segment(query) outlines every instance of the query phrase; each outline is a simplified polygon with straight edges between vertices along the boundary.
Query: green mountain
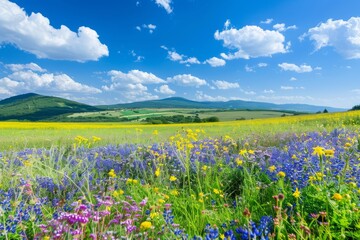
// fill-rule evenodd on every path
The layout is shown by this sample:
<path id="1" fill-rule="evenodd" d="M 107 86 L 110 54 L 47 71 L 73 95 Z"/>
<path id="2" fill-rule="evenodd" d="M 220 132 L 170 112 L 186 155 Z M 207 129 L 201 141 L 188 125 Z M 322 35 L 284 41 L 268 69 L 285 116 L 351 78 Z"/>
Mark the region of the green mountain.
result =
<path id="1" fill-rule="evenodd" d="M 269 110 L 290 111 L 305 112 L 314 113 L 326 109 L 330 112 L 346 111 L 346 109 L 337 108 L 322 106 L 318 106 L 303 104 L 277 104 L 262 102 L 258 102 L 237 100 L 233 100 L 225 102 L 212 102 L 206 101 L 202 102 L 194 101 L 179 97 L 173 97 L 159 100 L 152 100 L 139 102 L 120 104 L 111 105 L 105 106 L 99 106 L 99 108 L 108 109 L 131 108 L 197 108 L 220 109 L 238 109 L 261 110 Z"/>
<path id="2" fill-rule="evenodd" d="M 99 109 L 95 107 L 61 98 L 57 97 L 46 96 L 40 95 L 33 93 L 24 94 L 12 97 L 0 101 L 0 120 L 28 120 L 30 121 L 49 120 L 60 115 L 67 114 L 83 112 L 99 111 Z"/>

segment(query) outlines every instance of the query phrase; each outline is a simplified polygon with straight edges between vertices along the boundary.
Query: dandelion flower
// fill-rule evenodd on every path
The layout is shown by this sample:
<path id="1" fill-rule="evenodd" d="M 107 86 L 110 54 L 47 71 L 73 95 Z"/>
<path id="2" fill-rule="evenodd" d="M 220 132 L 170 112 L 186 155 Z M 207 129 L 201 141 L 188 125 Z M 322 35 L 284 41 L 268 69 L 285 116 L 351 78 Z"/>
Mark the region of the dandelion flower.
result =
<path id="1" fill-rule="evenodd" d="M 151 228 L 152 225 L 151 222 L 147 221 L 143 221 L 145 222 L 142 222 L 140 226 L 140 230 L 146 230 L 150 228 Z"/>
<path id="2" fill-rule="evenodd" d="M 337 193 L 336 192 L 333 196 L 333 200 L 334 199 L 338 201 L 342 200 L 342 198 L 343 198 L 341 194 Z"/>
<path id="3" fill-rule="evenodd" d="M 282 178 L 284 178 L 286 175 L 286 173 L 282 171 L 281 171 L 277 173 L 277 177 L 278 176 Z"/>
<path id="4" fill-rule="evenodd" d="M 178 179 L 174 176 L 170 176 L 169 180 L 172 182 L 177 180 Z"/>
<path id="5" fill-rule="evenodd" d="M 293 194 L 293 195 L 295 198 L 299 198 L 301 193 L 298 189 L 297 187 L 295 191 Z"/>

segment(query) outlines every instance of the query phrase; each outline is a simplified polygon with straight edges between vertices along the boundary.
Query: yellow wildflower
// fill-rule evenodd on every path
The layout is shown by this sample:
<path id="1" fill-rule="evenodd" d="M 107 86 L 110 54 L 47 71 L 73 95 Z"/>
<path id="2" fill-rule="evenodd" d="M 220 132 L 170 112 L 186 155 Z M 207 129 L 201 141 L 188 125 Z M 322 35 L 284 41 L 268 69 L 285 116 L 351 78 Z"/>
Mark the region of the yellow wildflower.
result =
<path id="1" fill-rule="evenodd" d="M 296 155 L 294 153 L 292 156 L 292 159 L 296 159 L 294 160 L 298 159 Z"/>
<path id="2" fill-rule="evenodd" d="M 208 168 L 208 166 L 204 165 L 202 168 L 203 171 L 206 171 Z"/>
<path id="3" fill-rule="evenodd" d="M 274 172 L 276 169 L 277 168 L 273 165 L 268 168 L 268 169 L 270 172 Z"/>
<path id="4" fill-rule="evenodd" d="M 152 225 L 151 222 L 147 221 L 143 221 L 145 222 L 142 222 L 140 226 L 140 230 L 146 230 L 150 228 L 151 228 Z"/>
<path id="5" fill-rule="evenodd" d="M 115 173 L 114 169 L 111 169 L 108 174 L 110 176 L 108 177 L 115 178 L 116 177 L 116 173 Z"/>
<path id="6" fill-rule="evenodd" d="M 241 166 L 243 163 L 243 161 L 238 158 L 237 157 L 236 162 L 237 166 Z"/>
<path id="7" fill-rule="evenodd" d="M 239 154 L 242 155 L 243 155 L 247 154 L 247 150 L 245 149 L 241 149 L 243 150 L 240 150 Z"/>
<path id="8" fill-rule="evenodd" d="M 158 135 L 158 130 L 154 130 L 152 134 L 154 135 Z"/>
<path id="9" fill-rule="evenodd" d="M 338 201 L 342 200 L 342 198 L 343 198 L 341 194 L 337 193 L 336 192 L 333 196 L 333 200 L 334 199 Z"/>
<path id="10" fill-rule="evenodd" d="M 327 157 L 333 157 L 335 152 L 333 149 L 326 149 L 327 150 L 324 150 L 326 158 Z"/>
<path id="11" fill-rule="evenodd" d="M 252 150 L 248 150 L 248 153 L 252 155 L 252 154 L 256 153 Z"/>
<path id="12" fill-rule="evenodd" d="M 172 182 L 177 180 L 178 179 L 174 176 L 170 176 L 169 180 Z"/>
<path id="13" fill-rule="evenodd" d="M 285 172 L 281 171 L 277 173 L 277 177 L 278 176 L 282 178 L 284 178 L 286 176 Z"/>
<path id="14" fill-rule="evenodd" d="M 32 165 L 32 164 L 29 160 L 25 160 L 23 163 L 25 167 L 33 166 Z"/>
<path id="15" fill-rule="evenodd" d="M 322 147 L 318 146 L 313 148 L 313 152 L 312 155 L 317 155 L 319 157 L 325 154 L 325 149 Z"/>
<path id="16" fill-rule="evenodd" d="M 216 194 L 220 194 L 220 190 L 216 189 L 213 189 L 213 192 Z"/>
<path id="17" fill-rule="evenodd" d="M 297 187 L 295 191 L 293 194 L 293 195 L 295 198 L 299 198 L 301 193 L 298 189 Z"/>
<path id="18" fill-rule="evenodd" d="M 173 190 L 169 193 L 174 196 L 178 196 L 179 194 L 180 193 L 176 190 Z"/>
<path id="19" fill-rule="evenodd" d="M 153 212 L 151 213 L 150 214 L 150 218 L 153 219 L 159 216 L 159 213 L 157 212 Z"/>
<path id="20" fill-rule="evenodd" d="M 163 199 L 158 199 L 158 203 L 160 204 L 165 203 L 165 200 Z"/>
<path id="21" fill-rule="evenodd" d="M 160 174 L 160 169 L 158 167 L 155 172 L 155 176 L 158 177 L 159 177 L 161 173 Z"/>

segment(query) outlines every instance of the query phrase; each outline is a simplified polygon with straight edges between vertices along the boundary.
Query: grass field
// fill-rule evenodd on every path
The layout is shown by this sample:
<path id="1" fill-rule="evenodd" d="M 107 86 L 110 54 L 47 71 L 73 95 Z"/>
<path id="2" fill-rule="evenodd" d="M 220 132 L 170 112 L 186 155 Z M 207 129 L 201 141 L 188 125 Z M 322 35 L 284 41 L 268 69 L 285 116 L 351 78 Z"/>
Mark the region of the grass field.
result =
<path id="1" fill-rule="evenodd" d="M 44 123 L 22 122 L 0 122 L 0 150 L 5 150 L 10 148 L 17 149 L 37 147 L 49 147 L 53 145 L 67 145 L 71 144 L 76 136 L 82 136 L 89 138 L 96 136 L 102 139 L 101 144 L 140 143 L 145 144 L 149 144 L 160 141 L 165 141 L 171 136 L 188 128 L 193 129 L 201 129 L 205 131 L 204 137 L 220 137 L 226 134 L 232 137 L 241 139 L 251 136 L 256 136 L 266 141 L 267 137 L 277 134 L 290 132 L 295 133 L 318 130 L 328 130 L 345 125 L 350 126 L 357 125 L 360 120 L 360 112 L 354 110 L 354 112 L 319 114 L 314 115 L 294 116 L 276 118 L 233 121 L 215 123 L 154 125 L 127 123 Z M 153 133 L 155 129 L 159 133 L 155 135 Z"/>
<path id="2" fill-rule="evenodd" d="M 154 117 L 165 116 L 184 115 L 185 117 L 190 116 L 194 116 L 196 113 L 202 119 L 215 116 L 219 118 L 221 122 L 222 121 L 234 121 L 238 119 L 255 119 L 268 118 L 279 117 L 282 115 L 292 116 L 293 114 L 289 112 L 275 111 L 262 111 L 258 110 L 254 111 L 242 110 L 231 110 L 197 109 L 183 109 L 139 109 L 133 110 L 129 109 L 125 110 L 119 110 L 103 111 L 95 112 L 75 113 L 68 116 L 68 118 L 88 117 L 92 118 L 101 117 L 108 117 L 110 118 L 115 117 L 120 119 L 123 118 L 127 118 L 132 119 L 137 118 L 136 121 L 141 121 L 147 118 Z"/>
<path id="3" fill-rule="evenodd" d="M 202 124 L 154 125 L 105 123 L 52 123 L 0 122 L 0 239 L 200 239 L 305 239 L 360 239 L 360 143 L 359 138 L 360 112 L 311 115 Z"/>

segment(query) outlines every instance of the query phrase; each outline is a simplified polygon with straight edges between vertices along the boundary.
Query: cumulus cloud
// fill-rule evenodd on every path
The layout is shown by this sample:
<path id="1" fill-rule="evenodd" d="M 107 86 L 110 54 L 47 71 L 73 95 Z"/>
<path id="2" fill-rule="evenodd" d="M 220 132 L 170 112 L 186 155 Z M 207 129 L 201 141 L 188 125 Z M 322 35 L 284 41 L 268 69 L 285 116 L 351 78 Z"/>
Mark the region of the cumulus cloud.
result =
<path id="1" fill-rule="evenodd" d="M 155 89 L 155 93 L 156 92 L 166 95 L 174 95 L 176 92 L 174 90 L 170 89 L 171 88 L 167 85 L 163 85 L 158 88 L 160 89 Z"/>
<path id="2" fill-rule="evenodd" d="M 168 54 L 167 58 L 171 60 L 171 61 L 178 62 L 182 64 L 186 64 L 188 66 L 191 64 L 200 64 L 200 61 L 195 57 L 188 57 L 185 55 L 177 53 L 176 50 L 170 50 L 165 46 L 161 46 L 161 48 L 162 48 L 168 52 Z"/>
<path id="3" fill-rule="evenodd" d="M 270 24 L 274 21 L 272 20 L 274 19 L 270 18 L 268 19 L 267 19 L 263 21 L 259 22 L 262 24 Z"/>
<path id="4" fill-rule="evenodd" d="M 258 66 L 260 68 L 266 67 L 269 65 L 266 63 L 258 63 L 257 67 Z"/>
<path id="5" fill-rule="evenodd" d="M 214 97 L 206 94 L 201 91 L 197 91 L 195 95 L 195 98 L 200 101 L 227 101 L 229 100 L 225 97 L 221 96 L 216 96 Z"/>
<path id="6" fill-rule="evenodd" d="M 143 56 L 139 55 L 133 50 L 132 50 L 128 53 L 135 58 L 134 62 L 141 62 L 146 58 Z"/>
<path id="7" fill-rule="evenodd" d="M 225 90 L 227 89 L 231 89 L 238 88 L 241 86 L 237 83 L 233 83 L 225 81 L 217 80 L 218 81 L 213 81 L 213 84 L 219 89 Z"/>
<path id="8" fill-rule="evenodd" d="M 298 79 L 294 77 L 292 77 L 291 76 L 290 81 L 296 81 Z"/>
<path id="9" fill-rule="evenodd" d="M 8 43 L 16 45 L 20 49 L 34 54 L 39 58 L 45 58 L 57 60 L 68 60 L 82 62 L 92 60 L 97 60 L 102 57 L 109 55 L 107 46 L 100 42 L 97 32 L 90 28 L 83 26 L 79 27 L 77 32 L 71 31 L 68 27 L 63 25 L 58 29 L 50 25 L 50 20 L 39 13 L 32 13 L 29 15 L 21 8 L 18 5 L 7 0 L 0 0 L 0 43 L 4 44 Z"/>
<path id="10" fill-rule="evenodd" d="M 280 89 L 283 90 L 292 90 L 295 88 L 291 86 L 281 86 Z"/>
<path id="11" fill-rule="evenodd" d="M 295 25 L 290 26 L 286 27 L 287 26 L 283 23 L 280 23 L 273 25 L 273 27 L 276 31 L 283 32 L 288 30 L 292 30 L 297 29 L 297 26 Z"/>
<path id="12" fill-rule="evenodd" d="M 170 83 L 175 83 L 182 86 L 188 86 L 199 87 L 207 84 L 206 80 L 201 79 L 190 74 L 181 74 L 183 75 L 178 75 L 171 77 L 167 78 L 167 81 Z"/>
<path id="13" fill-rule="evenodd" d="M 28 64 L 11 64 L 5 65 L 13 72 L 6 76 L 7 77 L 0 78 L 0 85 L 1 87 L 0 94 L 7 95 L 12 95 L 30 92 L 49 93 L 47 92 L 58 93 L 70 93 L 91 94 L 100 93 L 101 90 L 75 81 L 69 76 L 65 74 L 56 74 L 47 72 L 38 65 L 33 63 Z"/>
<path id="14" fill-rule="evenodd" d="M 23 70 L 30 70 L 36 72 L 46 72 L 46 69 L 41 68 L 40 66 L 35 63 L 30 63 L 26 64 L 7 64 L 4 66 L 14 72 L 20 71 Z"/>
<path id="15" fill-rule="evenodd" d="M 262 92 L 266 94 L 272 94 L 276 92 L 271 89 L 267 90 L 266 89 Z"/>
<path id="16" fill-rule="evenodd" d="M 308 30 L 307 34 L 305 34 L 305 37 L 309 37 L 309 39 L 313 41 L 315 46 L 315 51 L 325 47 L 332 47 L 341 55 L 348 59 L 360 59 L 360 17 L 352 17 L 348 20 L 335 20 L 329 19 L 324 23 L 322 23 L 315 27 Z"/>
<path id="17" fill-rule="evenodd" d="M 141 26 L 136 26 L 136 29 L 139 31 L 143 30 L 141 29 L 145 29 L 149 30 L 149 33 L 152 34 L 157 27 L 156 25 L 152 24 L 144 24 Z"/>
<path id="18" fill-rule="evenodd" d="M 284 63 L 286 62 L 277 65 L 283 70 L 286 71 L 293 71 L 299 73 L 313 72 L 313 68 L 309 65 L 304 64 L 299 66 L 295 64 L 289 63 Z"/>
<path id="19" fill-rule="evenodd" d="M 164 8 L 169 15 L 173 10 L 171 6 L 172 0 L 155 0 L 156 4 L 159 6 Z"/>
<path id="20" fill-rule="evenodd" d="M 124 100 L 129 101 L 141 101 L 145 100 L 158 99 L 159 97 L 150 93 L 146 84 L 158 84 L 165 83 L 164 80 L 151 73 L 145 72 L 138 70 L 132 70 L 127 73 L 120 71 L 116 70 L 112 70 L 107 73 L 110 78 L 111 84 L 102 86 L 102 90 L 109 92 L 117 92 Z"/>
<path id="21" fill-rule="evenodd" d="M 205 62 L 209 64 L 209 65 L 213 67 L 217 67 L 224 66 L 226 63 L 226 61 L 222 59 L 216 57 L 212 57 L 212 58 L 206 60 Z"/>
<path id="22" fill-rule="evenodd" d="M 241 58 L 246 59 L 261 57 L 268 57 L 278 53 L 287 53 L 291 43 L 285 44 L 285 37 L 280 32 L 272 30 L 264 30 L 257 26 L 245 26 L 244 28 L 238 29 L 233 28 L 221 31 L 217 30 L 214 35 L 216 40 L 222 40 L 224 46 L 230 49 L 235 49 L 236 52 L 227 54 L 223 53 L 221 55 L 224 59 L 229 60 Z"/>
<path id="23" fill-rule="evenodd" d="M 114 83 L 120 83 L 143 84 L 155 84 L 164 83 L 166 82 L 162 79 L 151 73 L 145 72 L 138 70 L 132 70 L 127 73 L 124 73 L 120 71 L 114 70 L 112 70 L 108 72 L 108 74 L 111 78 L 111 82 Z"/>

